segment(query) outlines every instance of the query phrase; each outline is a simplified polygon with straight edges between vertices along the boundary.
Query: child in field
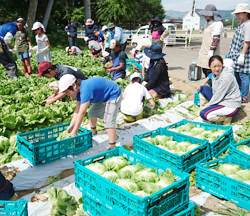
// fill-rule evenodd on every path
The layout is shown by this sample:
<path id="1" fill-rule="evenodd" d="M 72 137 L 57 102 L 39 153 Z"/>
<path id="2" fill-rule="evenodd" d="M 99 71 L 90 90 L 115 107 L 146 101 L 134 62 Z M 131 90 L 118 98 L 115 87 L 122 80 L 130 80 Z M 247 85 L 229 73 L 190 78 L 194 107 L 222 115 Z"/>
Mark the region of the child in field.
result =
<path id="1" fill-rule="evenodd" d="M 14 35 L 15 41 L 15 45 L 14 49 L 16 49 L 17 50 L 19 59 L 20 59 L 24 69 L 23 68 L 23 72 L 24 74 L 28 73 L 28 75 L 31 75 L 32 73 L 32 68 L 30 62 L 30 58 L 29 49 L 33 48 L 32 47 L 30 38 L 28 33 L 25 29 L 24 27 L 26 24 L 26 23 L 21 17 L 20 19 L 19 17 L 18 22 L 22 24 L 18 26 L 18 30 L 15 36 Z"/>
<path id="2" fill-rule="evenodd" d="M 104 65 L 109 62 L 110 62 L 110 53 L 106 51 L 103 51 L 102 54 L 103 58 L 102 59 L 103 66 Z"/>
<path id="3" fill-rule="evenodd" d="M 40 62 L 46 61 L 49 62 L 51 61 L 51 55 L 49 50 L 50 46 L 50 44 L 47 36 L 44 34 L 45 30 L 43 24 L 39 22 L 35 22 L 33 25 L 32 29 L 35 33 L 36 34 L 36 38 L 37 46 L 36 46 L 29 50 L 31 51 L 31 52 L 36 50 L 37 61 L 39 65 Z"/>
<path id="4" fill-rule="evenodd" d="M 81 49 L 75 46 L 71 46 L 73 47 L 66 47 L 66 52 L 71 55 L 82 55 L 83 57 L 83 52 L 80 50 Z"/>
<path id="5" fill-rule="evenodd" d="M 141 86 L 142 81 L 141 77 L 139 73 L 135 72 L 130 76 L 131 84 L 128 85 L 124 91 L 123 95 L 123 99 L 121 103 L 121 111 L 124 115 L 124 120 L 127 122 L 133 122 L 137 120 L 142 119 L 143 113 L 143 102 L 145 98 L 149 100 L 150 106 L 150 107 L 154 107 L 155 103 L 152 98 L 147 89 L 142 85 Z"/>

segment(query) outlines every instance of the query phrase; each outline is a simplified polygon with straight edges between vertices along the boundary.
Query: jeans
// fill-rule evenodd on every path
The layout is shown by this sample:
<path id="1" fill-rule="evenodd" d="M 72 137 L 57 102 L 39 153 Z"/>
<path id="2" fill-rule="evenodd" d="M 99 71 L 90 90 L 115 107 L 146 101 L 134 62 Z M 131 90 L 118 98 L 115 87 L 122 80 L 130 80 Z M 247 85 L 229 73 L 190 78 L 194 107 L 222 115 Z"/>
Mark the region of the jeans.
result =
<path id="1" fill-rule="evenodd" d="M 249 87 L 249 78 L 248 74 L 244 73 L 235 72 L 235 76 L 241 92 L 242 94 L 242 96 L 246 96 L 248 95 Z"/>

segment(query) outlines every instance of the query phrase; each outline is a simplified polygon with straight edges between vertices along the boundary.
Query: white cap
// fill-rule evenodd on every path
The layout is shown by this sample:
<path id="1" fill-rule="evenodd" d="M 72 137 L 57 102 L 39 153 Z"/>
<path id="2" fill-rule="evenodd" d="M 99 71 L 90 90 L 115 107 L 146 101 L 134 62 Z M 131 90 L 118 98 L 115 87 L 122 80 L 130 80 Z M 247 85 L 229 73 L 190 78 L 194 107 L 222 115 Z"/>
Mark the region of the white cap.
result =
<path id="1" fill-rule="evenodd" d="M 140 50 L 142 50 L 142 46 L 139 44 L 138 44 L 135 49 L 136 50 L 142 51 Z"/>
<path id="2" fill-rule="evenodd" d="M 86 37 L 84 38 L 85 42 L 89 41 L 89 37 Z"/>
<path id="3" fill-rule="evenodd" d="M 104 30 L 108 29 L 106 25 L 105 24 L 102 28 L 102 31 L 106 31 Z"/>
<path id="4" fill-rule="evenodd" d="M 102 54 L 103 57 L 106 57 L 110 55 L 111 54 L 106 51 L 103 51 Z"/>
<path id="5" fill-rule="evenodd" d="M 68 52 L 69 48 L 70 47 L 66 47 L 66 52 Z"/>
<path id="6" fill-rule="evenodd" d="M 120 45 L 120 44 L 119 40 L 115 39 L 112 39 L 110 42 L 110 47 L 108 48 L 113 49 L 118 45 Z"/>
<path id="7" fill-rule="evenodd" d="M 228 58 L 227 58 L 223 60 L 223 64 L 224 66 L 233 68 L 234 63 L 232 59 Z"/>
<path id="8" fill-rule="evenodd" d="M 58 86 L 59 86 L 59 90 L 58 94 L 59 94 L 65 91 L 74 83 L 75 83 L 76 79 L 74 75 L 70 74 L 65 74 L 67 75 L 64 75 L 60 78 Z"/>
<path id="9" fill-rule="evenodd" d="M 43 24 L 39 22 L 35 22 L 33 25 L 32 30 L 35 30 L 39 28 L 42 28 L 45 33 L 45 29 Z"/>
<path id="10" fill-rule="evenodd" d="M 137 77 L 141 78 L 140 74 L 136 72 L 134 72 L 130 77 L 131 82 L 133 78 Z"/>

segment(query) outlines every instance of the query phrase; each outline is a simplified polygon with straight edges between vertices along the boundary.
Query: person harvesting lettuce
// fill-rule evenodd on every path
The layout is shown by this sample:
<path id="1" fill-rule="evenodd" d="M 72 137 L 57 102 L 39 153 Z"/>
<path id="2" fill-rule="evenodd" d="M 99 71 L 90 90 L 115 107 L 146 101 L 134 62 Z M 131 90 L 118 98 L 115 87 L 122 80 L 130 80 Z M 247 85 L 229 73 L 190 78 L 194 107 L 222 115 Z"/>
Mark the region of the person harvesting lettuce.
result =
<path id="1" fill-rule="evenodd" d="M 72 74 L 65 74 L 59 81 L 59 94 L 64 92 L 67 96 L 76 97 L 77 103 L 76 108 L 74 112 L 72 120 L 68 128 L 67 127 L 67 132 L 70 133 L 70 137 L 76 136 L 79 128 L 82 122 L 86 112 L 90 103 L 93 103 L 88 112 L 90 123 L 91 128 L 93 135 L 97 134 L 96 126 L 97 122 L 97 118 L 104 119 L 104 127 L 106 128 L 109 139 L 109 146 L 108 150 L 113 149 L 116 145 L 116 127 L 115 129 L 116 120 L 122 98 L 121 95 L 121 88 L 114 82 L 104 78 L 98 77 L 94 77 L 86 80 L 76 79 Z"/>

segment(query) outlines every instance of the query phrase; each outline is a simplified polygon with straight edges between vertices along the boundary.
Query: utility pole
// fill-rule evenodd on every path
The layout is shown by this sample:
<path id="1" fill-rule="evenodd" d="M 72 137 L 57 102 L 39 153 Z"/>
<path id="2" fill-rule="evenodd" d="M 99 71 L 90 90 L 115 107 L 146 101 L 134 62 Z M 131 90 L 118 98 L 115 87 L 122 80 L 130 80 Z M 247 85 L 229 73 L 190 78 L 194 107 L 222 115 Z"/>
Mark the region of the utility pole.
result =
<path id="1" fill-rule="evenodd" d="M 46 30 L 47 26 L 49 19 L 53 4 L 54 0 L 49 0 L 46 11 L 43 22 L 43 24 Z"/>
<path id="2" fill-rule="evenodd" d="M 28 25 L 29 26 L 25 29 L 28 31 L 29 34 L 31 31 L 31 29 L 33 24 L 35 20 L 36 12 L 37 8 L 38 0 L 30 0 L 30 2 L 27 16 L 26 21 Z"/>
<path id="3" fill-rule="evenodd" d="M 234 28 L 234 16 L 233 14 L 232 25 L 232 31 Z"/>
<path id="4" fill-rule="evenodd" d="M 192 19 L 192 21 L 190 33 L 188 46 L 190 46 L 192 33 L 194 20 L 195 18 L 195 12 L 196 0 L 193 0 L 193 4 L 191 13 Z"/>

